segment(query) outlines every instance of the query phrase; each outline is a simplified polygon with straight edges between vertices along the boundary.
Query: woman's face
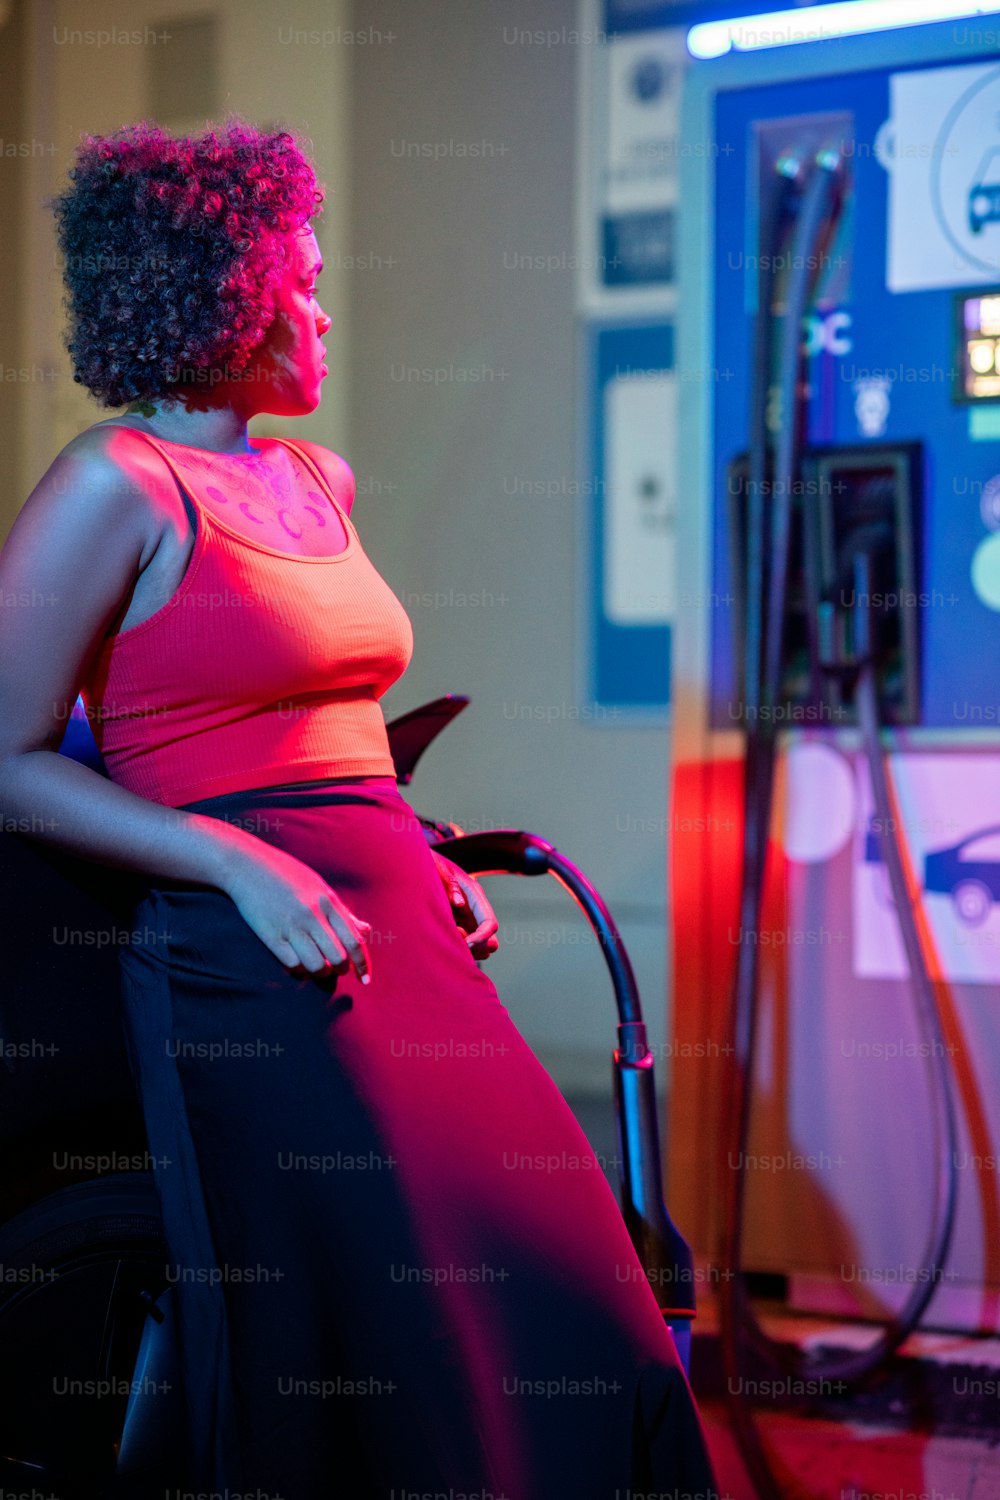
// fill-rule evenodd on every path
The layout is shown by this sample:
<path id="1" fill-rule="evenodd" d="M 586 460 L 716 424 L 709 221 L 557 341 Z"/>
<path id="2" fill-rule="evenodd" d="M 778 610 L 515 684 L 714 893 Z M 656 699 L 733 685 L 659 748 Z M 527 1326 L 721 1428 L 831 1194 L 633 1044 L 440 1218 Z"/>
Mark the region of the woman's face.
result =
<path id="1" fill-rule="evenodd" d="M 320 340 L 332 325 L 317 299 L 316 280 L 322 268 L 321 254 L 312 226 L 291 235 L 291 251 L 277 295 L 275 319 L 244 373 L 254 392 L 256 410 L 279 415 L 303 415 L 314 410 L 320 403 L 322 382 L 326 377 L 325 350 Z"/>

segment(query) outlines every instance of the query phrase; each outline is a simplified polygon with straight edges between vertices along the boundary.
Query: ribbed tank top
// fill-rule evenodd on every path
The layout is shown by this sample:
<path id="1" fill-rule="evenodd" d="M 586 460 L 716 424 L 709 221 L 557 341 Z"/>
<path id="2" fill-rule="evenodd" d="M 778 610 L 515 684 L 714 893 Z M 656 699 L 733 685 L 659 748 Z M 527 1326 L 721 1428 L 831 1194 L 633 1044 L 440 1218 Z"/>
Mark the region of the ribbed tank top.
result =
<path id="1" fill-rule="evenodd" d="M 317 509 L 335 508 L 348 539 L 346 550 L 330 556 L 294 556 L 250 539 L 221 521 L 200 498 L 186 467 L 182 476 L 166 445 L 137 429 L 122 428 L 157 448 L 196 512 L 197 536 L 183 579 L 173 596 L 147 620 L 105 638 L 79 691 L 111 780 L 147 799 L 174 807 L 221 794 L 294 781 L 358 775 L 396 775 L 379 698 L 404 673 L 413 653 L 413 632 L 406 611 L 363 550 L 359 536 L 314 462 L 290 439 L 256 439 L 252 447 L 283 442 L 316 482 L 306 493 Z"/>

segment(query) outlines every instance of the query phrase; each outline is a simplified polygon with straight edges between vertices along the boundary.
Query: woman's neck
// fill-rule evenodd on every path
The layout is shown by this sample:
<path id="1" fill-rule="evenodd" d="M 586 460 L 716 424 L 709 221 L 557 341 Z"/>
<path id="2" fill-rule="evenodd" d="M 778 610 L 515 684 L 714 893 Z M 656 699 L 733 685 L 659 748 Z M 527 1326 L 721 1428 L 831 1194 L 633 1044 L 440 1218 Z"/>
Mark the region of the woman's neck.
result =
<path id="1" fill-rule="evenodd" d="M 227 406 L 194 411 L 169 403 L 154 401 L 135 401 L 127 408 L 126 415 L 140 419 L 141 425 L 148 426 L 153 435 L 168 441 L 221 453 L 252 454 L 245 415 L 234 408 Z"/>

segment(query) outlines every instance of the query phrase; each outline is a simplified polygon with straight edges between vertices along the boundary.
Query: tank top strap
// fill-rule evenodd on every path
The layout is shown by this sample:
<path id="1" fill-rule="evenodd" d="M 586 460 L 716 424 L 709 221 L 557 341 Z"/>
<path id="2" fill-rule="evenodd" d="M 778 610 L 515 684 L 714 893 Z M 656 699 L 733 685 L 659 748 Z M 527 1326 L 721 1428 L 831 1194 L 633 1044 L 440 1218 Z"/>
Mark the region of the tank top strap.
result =
<path id="1" fill-rule="evenodd" d="M 344 523 L 345 530 L 348 526 L 357 538 L 357 533 L 351 518 L 334 493 L 329 481 L 315 462 L 294 439 L 281 437 L 271 437 L 266 440 L 272 443 L 277 442 L 290 449 L 300 459 L 315 478 L 323 493 L 330 502 Z"/>
<path id="2" fill-rule="evenodd" d="M 295 440 L 288 438 L 273 436 L 265 440 L 271 443 L 276 442 L 289 449 L 299 458 L 314 477 L 324 494 L 340 508 L 328 481 L 318 466 L 300 446 Z"/>
<path id="3" fill-rule="evenodd" d="M 122 427 L 114 430 L 125 430 L 131 432 L 144 441 L 149 443 L 160 455 L 173 475 L 186 508 L 200 539 L 204 536 L 204 518 L 207 514 L 209 522 L 214 519 L 207 507 L 203 505 L 197 491 L 197 487 L 192 484 L 188 475 L 182 473 L 165 446 L 152 435 L 135 428 Z M 191 516 L 190 511 L 193 505 L 195 514 Z"/>

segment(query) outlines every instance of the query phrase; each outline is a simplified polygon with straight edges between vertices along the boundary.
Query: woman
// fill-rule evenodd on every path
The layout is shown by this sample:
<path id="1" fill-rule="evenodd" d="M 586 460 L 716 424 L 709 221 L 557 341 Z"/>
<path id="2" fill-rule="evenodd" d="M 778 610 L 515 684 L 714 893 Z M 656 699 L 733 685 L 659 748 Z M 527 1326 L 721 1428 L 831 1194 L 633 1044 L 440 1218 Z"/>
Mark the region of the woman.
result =
<path id="1" fill-rule="evenodd" d="M 0 555 L 0 591 L 51 600 L 51 608 L 1 611 L 0 793 L 6 813 L 32 812 L 44 839 L 145 876 L 134 926 L 140 940 L 122 952 L 123 1015 L 170 1252 L 191 1433 L 190 1482 L 304 1500 L 339 1494 L 388 1500 L 428 1491 L 534 1500 L 612 1500 L 632 1492 L 714 1494 L 701 1426 L 680 1364 L 609 1187 L 571 1110 L 519 1034 L 479 962 L 496 948 L 497 921 L 479 884 L 433 851 L 397 785 L 378 699 L 406 668 L 414 643 L 407 615 L 366 556 L 349 514 L 355 485 L 347 464 L 314 442 L 249 441 L 247 422 L 255 414 L 304 415 L 319 405 L 328 319 L 315 299 L 320 252 L 310 223 L 323 198 L 299 142 L 231 119 L 196 139 L 173 138 L 148 121 L 81 142 L 71 185 L 54 203 L 66 268 L 74 378 L 120 415 L 94 424 L 65 447 L 27 500 Z M 111 780 L 56 753 L 76 693 L 82 692 Z"/>

